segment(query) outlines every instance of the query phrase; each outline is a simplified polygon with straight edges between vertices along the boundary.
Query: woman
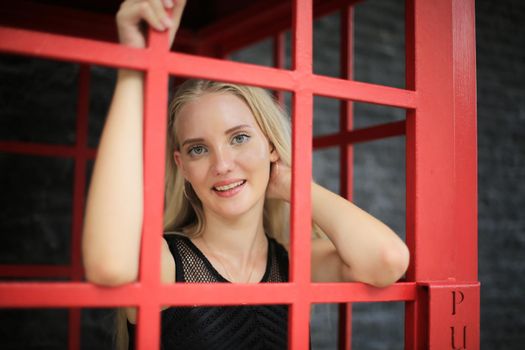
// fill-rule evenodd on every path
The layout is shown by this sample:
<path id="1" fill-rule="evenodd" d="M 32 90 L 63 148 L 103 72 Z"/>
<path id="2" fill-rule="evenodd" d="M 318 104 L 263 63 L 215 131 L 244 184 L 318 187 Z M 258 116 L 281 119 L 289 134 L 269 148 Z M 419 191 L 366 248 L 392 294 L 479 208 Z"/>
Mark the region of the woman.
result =
<path id="1" fill-rule="evenodd" d="M 285 206 L 290 200 L 290 157 L 289 128 L 286 117 L 263 89 L 205 81 L 188 81 L 179 88 L 170 106 L 166 185 L 165 231 L 161 260 L 161 278 L 164 283 L 185 282 L 223 282 L 240 283 L 285 282 L 288 278 L 288 256 L 285 235 Z M 83 240 L 83 255 L 87 280 L 101 285 L 114 286 L 137 280 L 142 216 L 142 115 L 143 77 L 141 72 L 119 70 L 115 91 L 100 143 L 88 197 Z M 312 240 L 312 280 L 316 282 L 358 281 L 381 287 L 392 284 L 405 273 L 410 256 L 407 247 L 391 229 L 351 203 L 312 182 L 311 188 L 313 221 L 327 237 Z M 286 347 L 287 312 L 285 306 L 241 306 L 227 307 L 168 308 L 163 311 L 162 342 L 164 348 L 256 348 L 269 349 Z M 141 49 L 146 45 L 140 23 L 145 22 L 160 31 L 169 30 L 172 40 L 179 25 L 185 1 L 157 0 L 127 0 L 122 4 L 117 16 L 120 43 Z M 129 332 L 133 335 L 136 318 L 135 310 L 129 307 L 125 312 Z M 168 18 L 167 9 L 171 9 L 173 15 Z M 130 348 L 135 337 L 130 336 Z"/>

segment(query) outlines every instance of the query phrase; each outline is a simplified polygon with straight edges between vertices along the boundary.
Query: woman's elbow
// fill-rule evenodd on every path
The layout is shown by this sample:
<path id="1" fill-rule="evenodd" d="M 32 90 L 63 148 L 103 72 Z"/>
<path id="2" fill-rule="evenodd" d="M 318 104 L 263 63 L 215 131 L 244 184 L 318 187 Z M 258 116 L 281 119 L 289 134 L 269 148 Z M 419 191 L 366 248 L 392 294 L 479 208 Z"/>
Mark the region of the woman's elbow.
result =
<path id="1" fill-rule="evenodd" d="M 89 264 L 85 264 L 85 276 L 87 281 L 102 286 L 115 287 L 136 281 L 139 273 L 131 271 L 132 269 L 120 267 L 114 264 L 96 262 Z"/>
<path id="2" fill-rule="evenodd" d="M 371 284 L 377 287 L 386 287 L 396 282 L 404 275 L 408 268 L 410 260 L 410 253 L 407 246 L 402 241 L 394 247 L 385 248 L 381 254 L 381 264 L 380 270 L 373 282 Z"/>

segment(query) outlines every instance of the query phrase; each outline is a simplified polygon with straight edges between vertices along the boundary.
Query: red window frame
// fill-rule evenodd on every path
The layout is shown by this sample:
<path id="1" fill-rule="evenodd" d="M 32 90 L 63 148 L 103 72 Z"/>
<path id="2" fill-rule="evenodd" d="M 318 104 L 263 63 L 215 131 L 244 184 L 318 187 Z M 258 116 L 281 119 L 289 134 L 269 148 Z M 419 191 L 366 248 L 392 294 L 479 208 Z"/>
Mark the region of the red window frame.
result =
<path id="1" fill-rule="evenodd" d="M 475 40 L 474 0 L 406 0 L 406 90 L 352 81 L 352 2 L 341 1 L 342 75 L 340 79 L 317 75 L 312 73 L 312 0 L 294 0 L 292 7 L 292 70 L 283 70 L 283 34 L 275 34 L 275 69 L 168 51 L 164 34 L 150 32 L 149 45 L 144 50 L 131 49 L 112 43 L 4 26 L 0 27 L 0 52 L 55 59 L 81 63 L 76 145 L 71 147 L 4 141 L 0 141 L 0 151 L 35 155 L 73 157 L 75 161 L 72 256 L 72 266 L 0 266 L 0 275 L 20 277 L 71 277 L 72 283 L 0 282 L 0 308 L 66 307 L 71 309 L 69 348 L 79 348 L 80 307 L 138 306 L 137 349 L 159 348 L 160 334 L 160 309 L 162 305 L 290 304 L 289 345 L 290 349 L 308 349 L 310 309 L 312 303 L 341 303 L 340 348 L 350 348 L 351 313 L 348 302 L 402 301 L 406 302 L 405 349 L 437 348 L 442 349 L 459 348 L 468 341 L 469 348 L 479 349 L 479 284 L 477 274 L 477 190 Z M 290 283 L 246 285 L 213 284 L 183 284 L 163 285 L 160 281 L 160 253 L 162 226 L 167 89 L 169 75 L 203 78 L 259 86 L 293 93 L 293 175 L 292 182 Z M 310 191 L 312 150 L 327 147 L 339 147 L 341 151 L 341 193 L 351 200 L 353 143 L 404 135 L 406 139 L 407 187 L 407 243 L 411 252 L 411 263 L 405 280 L 382 290 L 358 283 L 310 283 Z M 144 168 L 144 218 L 139 282 L 116 288 L 101 288 L 81 281 L 80 237 L 84 198 L 86 161 L 95 158 L 95 151 L 87 147 L 87 129 L 90 63 L 145 71 Z M 352 118 L 352 101 L 365 102 L 407 109 L 407 120 L 353 131 Z M 312 138 L 313 95 L 341 99 L 341 130 L 336 134 Z M 250 39 L 241 37 L 215 54 L 221 56 L 248 43 Z"/>

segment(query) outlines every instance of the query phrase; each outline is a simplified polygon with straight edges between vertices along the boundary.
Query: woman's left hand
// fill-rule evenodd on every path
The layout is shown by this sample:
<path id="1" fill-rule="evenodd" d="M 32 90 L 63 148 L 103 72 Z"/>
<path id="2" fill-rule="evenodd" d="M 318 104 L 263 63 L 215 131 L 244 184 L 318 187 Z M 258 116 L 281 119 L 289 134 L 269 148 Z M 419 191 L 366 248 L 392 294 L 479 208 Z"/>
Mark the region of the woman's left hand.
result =
<path id="1" fill-rule="evenodd" d="M 289 202 L 291 194 L 291 168 L 285 164 L 280 160 L 271 163 L 271 167 L 270 178 L 268 186 L 266 193 L 266 197 L 272 199 L 279 199 L 284 200 Z"/>

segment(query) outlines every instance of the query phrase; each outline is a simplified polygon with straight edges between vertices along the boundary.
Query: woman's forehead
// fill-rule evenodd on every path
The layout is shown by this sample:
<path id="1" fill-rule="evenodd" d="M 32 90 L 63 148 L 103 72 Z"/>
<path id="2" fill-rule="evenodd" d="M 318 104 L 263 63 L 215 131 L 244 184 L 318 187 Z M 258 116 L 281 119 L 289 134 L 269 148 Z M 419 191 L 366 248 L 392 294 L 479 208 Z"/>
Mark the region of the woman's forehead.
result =
<path id="1" fill-rule="evenodd" d="M 259 129 L 256 121 L 250 109 L 242 99 L 230 93 L 209 93 L 187 103 L 180 111 L 175 121 L 176 130 L 179 137 L 190 137 L 202 136 L 203 133 L 219 133 L 240 125 L 245 125 Z"/>

